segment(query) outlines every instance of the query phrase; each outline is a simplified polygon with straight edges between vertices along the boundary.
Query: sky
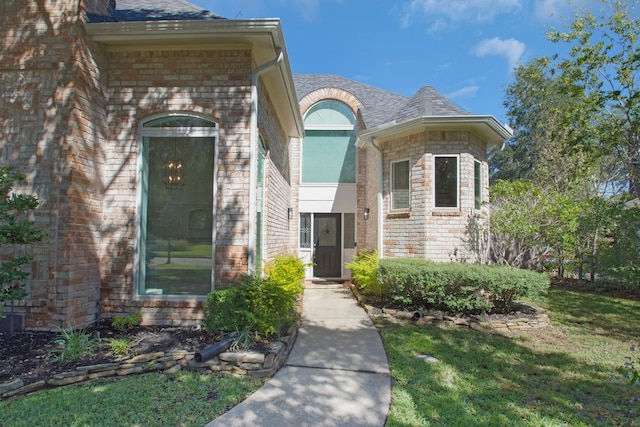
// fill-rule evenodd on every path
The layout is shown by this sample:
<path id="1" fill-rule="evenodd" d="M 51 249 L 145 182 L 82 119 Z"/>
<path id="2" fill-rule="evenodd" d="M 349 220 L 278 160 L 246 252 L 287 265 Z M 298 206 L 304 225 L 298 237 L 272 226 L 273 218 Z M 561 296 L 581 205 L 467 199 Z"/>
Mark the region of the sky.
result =
<path id="1" fill-rule="evenodd" d="M 506 87 L 513 82 L 513 70 L 518 64 L 539 57 L 566 53 L 567 45 L 549 42 L 544 35 L 552 28 L 566 29 L 576 14 L 576 4 L 570 4 L 569 0 L 189 0 L 195 4 L 228 19 L 280 18 L 292 72 L 296 74 L 335 74 L 409 97 L 428 84 L 471 114 L 495 116 L 501 123 L 509 124 L 503 103 Z M 596 0 L 577 0 L 577 7 L 596 8 Z"/>

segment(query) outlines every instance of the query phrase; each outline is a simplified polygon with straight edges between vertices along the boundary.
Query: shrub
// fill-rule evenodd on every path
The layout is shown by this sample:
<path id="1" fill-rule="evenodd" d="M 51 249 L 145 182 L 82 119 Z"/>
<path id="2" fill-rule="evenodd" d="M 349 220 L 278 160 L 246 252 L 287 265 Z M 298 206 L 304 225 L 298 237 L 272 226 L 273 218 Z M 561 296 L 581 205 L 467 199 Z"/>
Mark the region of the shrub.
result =
<path id="1" fill-rule="evenodd" d="M 279 333 L 282 327 L 292 322 L 295 318 L 295 305 L 297 299 L 303 291 L 304 265 L 301 260 L 294 256 L 287 256 L 277 256 L 265 266 L 266 277 L 246 276 L 241 278 L 236 286 L 214 291 L 209 294 L 204 304 L 204 317 L 203 324 L 206 331 L 210 333 L 220 333 L 242 331 L 249 328 L 262 337 Z"/>
<path id="2" fill-rule="evenodd" d="M 351 269 L 351 274 L 353 282 L 362 293 L 365 296 L 381 297 L 384 292 L 382 285 L 378 277 L 378 251 L 374 250 L 362 249 L 356 256 L 352 262 L 346 264 L 347 268 Z"/>
<path id="3" fill-rule="evenodd" d="M 137 310 L 135 313 L 124 316 L 119 316 L 117 315 L 113 317 L 112 322 L 112 327 L 117 330 L 122 331 L 127 329 L 131 329 L 140 324 L 142 319 L 142 314 Z"/>
<path id="4" fill-rule="evenodd" d="M 128 338 L 123 337 L 119 338 L 108 338 L 106 341 L 107 345 L 111 348 L 112 352 L 116 355 L 124 356 L 129 354 L 133 346 L 132 342 Z"/>
<path id="5" fill-rule="evenodd" d="M 208 294 L 203 306 L 204 310 L 203 327 L 209 333 L 218 333 L 233 332 L 237 330 L 241 330 L 254 324 L 254 317 L 250 309 L 247 292 L 248 284 L 245 283 L 238 286 L 233 286 L 222 289 L 216 290 Z M 247 277 L 241 280 L 247 281 Z"/>
<path id="6" fill-rule="evenodd" d="M 384 259 L 380 261 L 379 272 L 386 299 L 411 307 L 427 306 L 455 313 L 485 312 L 495 310 L 508 311 L 516 299 L 528 296 L 536 296 L 548 288 L 549 280 L 544 274 L 502 266 L 490 266 L 448 263 L 437 263 L 419 259 Z"/>

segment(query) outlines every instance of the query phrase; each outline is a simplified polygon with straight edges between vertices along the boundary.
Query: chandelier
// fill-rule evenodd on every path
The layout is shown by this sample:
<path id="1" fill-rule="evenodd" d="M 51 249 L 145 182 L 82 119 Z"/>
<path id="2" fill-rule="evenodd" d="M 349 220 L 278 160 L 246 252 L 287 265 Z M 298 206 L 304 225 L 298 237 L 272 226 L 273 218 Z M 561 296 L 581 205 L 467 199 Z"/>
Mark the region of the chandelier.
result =
<path id="1" fill-rule="evenodd" d="M 183 161 L 177 157 L 177 145 L 174 138 L 174 154 L 173 158 L 169 157 L 166 161 L 164 171 L 164 183 L 167 188 L 181 188 L 185 183 L 185 169 Z"/>

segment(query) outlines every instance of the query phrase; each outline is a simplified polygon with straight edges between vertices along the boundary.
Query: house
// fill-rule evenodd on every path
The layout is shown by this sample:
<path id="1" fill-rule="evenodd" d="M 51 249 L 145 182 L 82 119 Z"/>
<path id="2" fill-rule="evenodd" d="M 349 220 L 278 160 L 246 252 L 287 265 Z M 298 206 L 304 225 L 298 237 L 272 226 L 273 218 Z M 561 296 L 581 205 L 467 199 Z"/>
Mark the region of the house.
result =
<path id="1" fill-rule="evenodd" d="M 244 274 L 259 274 L 263 262 L 277 254 L 296 253 L 315 265 L 306 272 L 311 277 L 348 278 L 344 265 L 362 248 L 379 249 L 382 256 L 407 256 L 446 260 L 462 247 L 468 215 L 487 216 L 487 147 L 503 142 L 510 133 L 492 117 L 469 115 L 427 85 L 411 99 L 334 75 L 292 75 L 280 20 L 228 20 L 181 0 L 64 0 L 53 3 L 4 0 L 0 6 L 0 25 L 3 35 L 0 56 L 0 161 L 27 173 L 27 183 L 18 190 L 35 194 L 41 203 L 33 219 L 49 238 L 34 248 L 28 298 L 15 304 L 30 328 L 85 325 L 114 315 L 142 310 L 144 324 L 189 325 L 201 319 L 203 299 L 212 288 L 229 285 Z"/>

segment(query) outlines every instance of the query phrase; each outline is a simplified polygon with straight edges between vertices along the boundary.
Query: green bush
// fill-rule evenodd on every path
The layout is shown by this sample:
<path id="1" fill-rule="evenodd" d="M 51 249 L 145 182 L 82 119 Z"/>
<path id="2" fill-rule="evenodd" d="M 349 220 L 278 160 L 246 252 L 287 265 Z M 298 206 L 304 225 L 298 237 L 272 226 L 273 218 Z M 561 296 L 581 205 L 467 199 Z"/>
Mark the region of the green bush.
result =
<path id="1" fill-rule="evenodd" d="M 214 291 L 209 294 L 204 304 L 204 327 L 207 332 L 214 333 L 235 332 L 250 329 L 260 336 L 267 336 L 279 333 L 282 327 L 287 325 L 295 320 L 295 307 L 297 299 L 303 290 L 304 264 L 295 256 L 276 256 L 273 261 L 266 264 L 265 269 L 266 277 L 244 276 L 236 286 Z"/>
<path id="2" fill-rule="evenodd" d="M 383 295 L 388 300 L 412 308 L 422 306 L 440 309 L 455 313 L 467 313 L 509 310 L 516 299 L 540 294 L 548 287 L 549 281 L 545 275 L 529 271 L 502 266 L 489 266 L 451 263 L 437 263 L 419 259 L 382 259 L 379 264 L 379 274 L 383 288 Z"/>
<path id="3" fill-rule="evenodd" d="M 203 324 L 204 329 L 210 333 L 222 333 L 238 331 L 251 326 L 255 323 L 253 315 L 250 309 L 248 298 L 248 286 L 245 282 L 237 286 L 233 286 L 216 290 L 208 294 L 203 306 L 204 311 Z M 246 278 L 242 279 L 246 282 Z"/>
<path id="4" fill-rule="evenodd" d="M 362 249 L 356 256 L 352 262 L 346 264 L 347 268 L 351 269 L 351 273 L 352 281 L 364 296 L 381 297 L 384 292 L 382 285 L 378 278 L 378 251 L 374 250 Z"/>
<path id="5" fill-rule="evenodd" d="M 113 328 L 117 330 L 122 331 L 126 329 L 131 329 L 137 326 L 139 326 L 142 320 L 142 314 L 137 310 L 135 313 L 124 316 L 117 316 L 119 315 L 114 316 L 111 323 Z"/>

